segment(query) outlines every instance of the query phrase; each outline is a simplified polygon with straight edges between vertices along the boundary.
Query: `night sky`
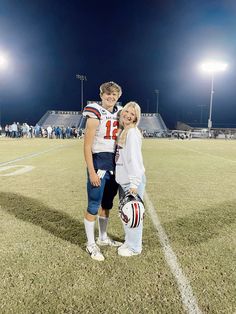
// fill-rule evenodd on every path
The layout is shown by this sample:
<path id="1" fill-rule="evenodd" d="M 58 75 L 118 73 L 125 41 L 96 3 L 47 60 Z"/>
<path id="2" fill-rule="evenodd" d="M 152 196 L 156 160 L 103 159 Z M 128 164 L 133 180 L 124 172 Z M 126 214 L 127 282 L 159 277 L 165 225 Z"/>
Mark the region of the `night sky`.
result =
<path id="1" fill-rule="evenodd" d="M 2 124 L 16 121 L 35 124 L 47 110 L 81 110 L 80 80 L 76 79 L 76 74 L 86 75 L 87 80 L 84 84 L 84 100 L 99 100 L 99 87 L 102 82 L 113 80 L 123 87 L 122 104 L 133 99 L 140 104 L 143 112 L 156 112 L 156 97 L 155 90 L 159 89 L 159 111 L 169 128 L 173 128 L 178 120 L 197 125 L 207 126 L 209 108 L 211 79 L 209 74 L 201 73 L 198 67 L 202 61 L 212 58 L 229 63 L 227 71 L 216 75 L 212 117 L 213 127 L 236 126 L 236 0 L 223 1 L 219 0 L 165 0 L 161 1 L 153 0 L 137 1 L 132 0 L 116 1 L 25 0 L 0 0 L 0 51 L 8 54 L 9 62 L 8 70 L 0 71 L 0 99 Z"/>

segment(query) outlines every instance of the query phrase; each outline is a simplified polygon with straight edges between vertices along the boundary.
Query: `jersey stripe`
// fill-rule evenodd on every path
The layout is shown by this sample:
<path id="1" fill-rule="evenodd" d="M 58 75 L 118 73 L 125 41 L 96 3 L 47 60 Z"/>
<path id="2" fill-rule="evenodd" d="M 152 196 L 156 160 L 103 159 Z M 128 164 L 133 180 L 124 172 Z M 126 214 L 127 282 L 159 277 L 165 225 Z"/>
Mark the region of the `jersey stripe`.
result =
<path id="1" fill-rule="evenodd" d="M 101 115 L 98 109 L 94 108 L 95 107 L 90 107 L 86 106 L 84 110 L 85 113 L 88 112 L 94 113 L 100 121 L 101 118 Z"/>

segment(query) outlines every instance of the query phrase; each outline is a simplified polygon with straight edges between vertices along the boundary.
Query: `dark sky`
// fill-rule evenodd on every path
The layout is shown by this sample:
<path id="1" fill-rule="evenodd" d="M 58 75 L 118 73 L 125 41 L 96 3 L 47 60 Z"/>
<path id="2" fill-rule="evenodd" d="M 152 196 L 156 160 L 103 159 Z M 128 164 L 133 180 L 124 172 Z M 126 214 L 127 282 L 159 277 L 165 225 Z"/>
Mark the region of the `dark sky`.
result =
<path id="1" fill-rule="evenodd" d="M 209 110 L 211 76 L 199 72 L 198 65 L 205 59 L 213 58 L 225 61 L 229 64 L 227 72 L 216 74 L 212 118 L 214 126 L 236 126 L 236 0 L 203 0 L 154 0 L 135 1 L 131 0 L 109 1 L 73 0 L 56 1 L 48 0 L 0 0 L 0 50 L 8 54 L 10 62 L 8 70 L 0 72 L 0 90 L 1 118 L 3 123 L 17 121 L 35 124 L 48 109 L 73 110 L 80 110 L 81 106 L 80 81 L 76 79 L 76 73 L 87 75 L 87 80 L 84 85 L 84 101 L 99 99 L 99 85 L 105 81 L 114 80 L 123 87 L 122 103 L 135 99 L 141 106 L 143 112 L 155 112 L 156 108 L 155 88 L 160 91 L 159 102 L 159 111 L 168 127 L 173 128 L 177 120 L 197 124 L 201 123 L 206 126 Z"/>

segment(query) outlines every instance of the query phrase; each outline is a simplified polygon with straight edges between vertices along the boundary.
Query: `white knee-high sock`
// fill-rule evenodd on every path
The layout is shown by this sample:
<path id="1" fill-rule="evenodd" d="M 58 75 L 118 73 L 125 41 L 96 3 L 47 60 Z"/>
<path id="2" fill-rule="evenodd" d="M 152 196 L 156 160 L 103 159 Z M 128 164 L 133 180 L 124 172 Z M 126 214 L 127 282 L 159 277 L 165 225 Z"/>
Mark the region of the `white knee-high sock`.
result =
<path id="1" fill-rule="evenodd" d="M 89 221 L 85 218 L 84 217 L 84 222 L 85 230 L 87 238 L 87 245 L 90 245 L 95 244 L 95 238 L 94 231 L 95 221 Z"/>
<path id="2" fill-rule="evenodd" d="M 110 218 L 99 216 L 98 217 L 99 236 L 100 241 L 101 240 L 105 240 L 107 238 L 107 234 L 106 229 L 107 231 L 108 219 Z"/>

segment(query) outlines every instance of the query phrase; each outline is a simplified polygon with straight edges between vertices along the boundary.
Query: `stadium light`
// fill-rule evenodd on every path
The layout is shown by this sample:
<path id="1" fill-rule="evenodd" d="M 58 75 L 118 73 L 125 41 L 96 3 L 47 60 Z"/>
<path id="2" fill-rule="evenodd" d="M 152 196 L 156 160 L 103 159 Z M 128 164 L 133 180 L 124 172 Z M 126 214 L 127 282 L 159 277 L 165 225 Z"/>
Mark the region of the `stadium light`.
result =
<path id="1" fill-rule="evenodd" d="M 77 74 L 76 77 L 78 79 L 81 81 L 81 111 L 83 111 L 83 106 L 84 108 L 83 103 L 83 82 L 86 81 L 87 81 L 87 79 L 85 75 L 83 75 Z"/>
<path id="2" fill-rule="evenodd" d="M 201 66 L 202 70 L 209 73 L 213 73 L 223 71 L 225 71 L 228 65 L 226 63 L 211 61 L 213 62 L 206 62 L 201 64 Z"/>
<path id="3" fill-rule="evenodd" d="M 9 63 L 8 57 L 4 54 L 2 53 L 0 53 L 0 70 L 4 70 L 8 67 Z"/>
<path id="4" fill-rule="evenodd" d="M 214 61 L 210 61 L 202 63 L 200 67 L 202 71 L 209 73 L 211 76 L 211 83 L 210 102 L 209 110 L 208 127 L 209 137 L 211 137 L 212 119 L 212 107 L 213 103 L 214 85 L 214 77 L 215 73 L 220 72 L 222 72 L 226 70 L 228 66 L 226 63 Z"/>

